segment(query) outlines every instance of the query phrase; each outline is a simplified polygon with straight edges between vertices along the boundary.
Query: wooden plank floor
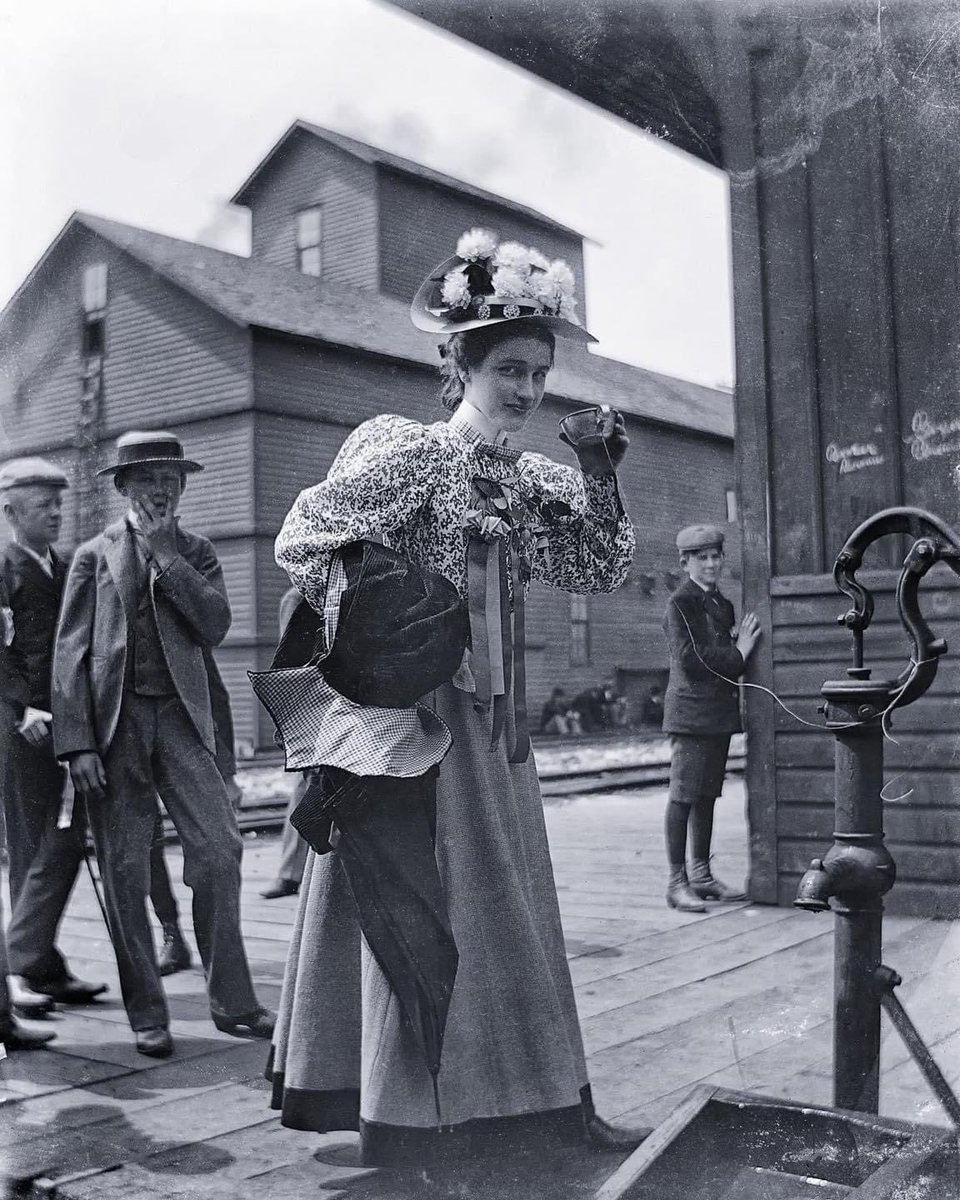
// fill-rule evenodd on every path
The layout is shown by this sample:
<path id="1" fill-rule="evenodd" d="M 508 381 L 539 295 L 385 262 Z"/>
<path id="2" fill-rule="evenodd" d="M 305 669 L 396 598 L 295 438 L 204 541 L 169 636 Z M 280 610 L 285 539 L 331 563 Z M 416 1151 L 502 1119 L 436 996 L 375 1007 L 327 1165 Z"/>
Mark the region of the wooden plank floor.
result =
<path id="1" fill-rule="evenodd" d="M 355 1134 L 314 1135 L 283 1129 L 270 1109 L 262 1073 L 266 1047 L 217 1033 L 209 1020 L 200 972 L 195 969 L 167 979 L 178 1054 L 164 1063 L 138 1056 L 119 999 L 112 954 L 88 880 L 83 877 L 66 919 L 62 942 L 79 974 L 111 982 L 109 1001 L 50 1019 L 58 1037 L 51 1051 L 15 1055 L 0 1065 L 0 1159 L 13 1196 L 33 1194 L 95 1200 L 124 1197 L 288 1198 L 349 1196 L 353 1200 L 451 1196 L 556 1200 L 585 1195 L 617 1165 L 606 1156 L 570 1155 L 467 1165 L 447 1178 L 371 1171 L 357 1167 Z M 706 916 L 673 914 L 665 905 L 661 827 L 666 793 L 659 789 L 567 798 L 547 806 L 547 819 L 572 971 L 597 1106 L 604 1116 L 657 1123 L 697 1084 L 707 1082 L 817 1103 L 830 1101 L 832 918 L 751 905 L 712 906 Z M 951 1082 L 960 1080 L 960 924 L 890 918 L 886 925 L 885 960 L 905 977 L 900 994 Z M 296 899 L 263 901 L 257 893 L 273 876 L 278 858 L 277 838 L 247 838 L 244 865 L 243 919 L 256 984 L 264 1002 L 276 1007 Z M 946 1118 L 894 1033 L 885 1031 L 881 1111 L 888 1115 L 946 1125 Z M 729 881 L 740 881 L 747 865 L 742 786 L 731 779 L 718 811 L 715 870 Z M 179 875 L 179 852 L 170 849 L 170 864 Z M 179 884 L 186 919 L 188 892 Z"/>

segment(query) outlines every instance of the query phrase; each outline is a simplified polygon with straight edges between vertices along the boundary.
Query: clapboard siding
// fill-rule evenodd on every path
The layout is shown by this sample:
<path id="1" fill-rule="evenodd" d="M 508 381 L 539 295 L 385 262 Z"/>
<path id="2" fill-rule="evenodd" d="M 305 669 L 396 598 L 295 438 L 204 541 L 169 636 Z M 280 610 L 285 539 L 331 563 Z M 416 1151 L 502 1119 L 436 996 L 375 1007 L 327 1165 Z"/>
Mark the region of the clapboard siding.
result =
<path id="1" fill-rule="evenodd" d="M 296 416 L 259 413 L 256 422 L 256 473 L 255 477 L 257 520 L 258 530 L 275 536 L 299 492 L 324 478 L 350 429 L 342 425 Z"/>
<path id="2" fill-rule="evenodd" d="M 781 893 L 786 877 L 793 878 L 803 857 L 821 856 L 832 842 L 834 735 L 800 724 L 796 717 L 823 727 L 820 689 L 826 680 L 843 679 L 851 662 L 852 638 L 835 620 L 850 604 L 826 575 L 775 581 L 773 601 L 774 688 L 792 712 L 770 703 L 767 718 L 774 730 L 777 779 L 777 856 Z M 884 818 L 888 844 L 898 865 L 898 883 L 886 904 L 894 911 L 916 911 L 911 904 L 931 901 L 930 885 L 939 885 L 935 898 L 938 913 L 960 910 L 958 872 L 949 865 L 960 862 L 960 775 L 955 774 L 960 730 L 960 661 L 949 654 L 940 661 L 936 679 L 928 692 L 910 706 L 892 712 L 889 727 L 892 740 L 884 742 L 885 794 Z M 894 595 L 897 573 L 888 571 L 866 574 L 877 601 L 875 618 L 865 633 L 865 655 L 876 679 L 895 679 L 908 664 L 913 647 L 897 616 Z M 921 585 L 922 608 L 936 634 L 947 638 L 948 645 L 960 647 L 960 588 L 952 575 L 938 566 Z M 936 849 L 934 853 L 904 850 L 913 845 Z"/>
<path id="3" fill-rule="evenodd" d="M 438 375 L 430 369 L 407 363 L 375 358 L 331 347 L 255 333 L 253 373 L 257 408 L 342 425 L 344 438 L 360 422 L 381 413 L 396 412 L 421 421 L 437 420 L 445 415 L 438 402 Z"/>
<path id="4" fill-rule="evenodd" d="M 111 273 L 107 320 L 107 353 L 104 366 L 103 434 L 114 435 L 128 428 L 156 428 L 187 421 L 200 414 L 208 415 L 250 406 L 248 332 L 159 277 L 137 261 L 117 251 Z"/>
<path id="5" fill-rule="evenodd" d="M 960 774 L 954 769 L 940 770 L 928 767 L 922 760 L 913 764 L 908 775 L 896 778 L 897 772 L 891 769 L 886 770 L 885 795 L 890 797 L 886 812 L 890 813 L 909 814 L 915 809 L 934 808 L 946 811 L 960 808 Z M 783 806 L 810 803 L 820 803 L 824 797 L 833 798 L 835 786 L 832 757 L 811 768 L 783 768 L 779 774 L 778 798 Z"/>
<path id="6" fill-rule="evenodd" d="M 102 261 L 104 255 L 95 238 L 76 228 L 62 240 L 57 263 L 47 262 L 39 267 L 28 305 L 11 306 L 0 328 L 0 453 L 6 458 L 71 445 L 76 430 L 81 392 L 81 370 L 80 355 L 82 322 L 81 283 L 83 266 L 90 261 Z"/>
<path id="7" fill-rule="evenodd" d="M 250 758 L 264 742 L 260 726 L 260 707 L 251 688 L 247 672 L 258 669 L 259 658 L 256 647 L 247 645 L 232 645 L 228 640 L 214 652 L 219 670 L 230 695 L 235 734 L 235 747 L 238 759 Z"/>
<path id="8" fill-rule="evenodd" d="M 288 140 L 282 152 L 265 168 L 248 199 L 252 217 L 252 256 L 279 266 L 296 269 L 295 215 L 298 209 L 318 204 L 323 206 L 322 247 L 322 280 L 373 290 L 377 287 L 378 242 L 375 168 L 301 130 Z"/>
<path id="9" fill-rule="evenodd" d="M 436 184 L 381 167 L 378 173 L 380 240 L 380 289 L 403 300 L 410 300 L 426 276 L 443 260 L 453 254 L 459 237 L 466 230 L 478 226 L 490 229 L 502 240 L 517 240 L 526 245 L 532 245 L 550 258 L 563 258 L 574 272 L 580 317 L 586 322 L 582 240 L 498 205 L 470 196 L 466 196 Z"/>

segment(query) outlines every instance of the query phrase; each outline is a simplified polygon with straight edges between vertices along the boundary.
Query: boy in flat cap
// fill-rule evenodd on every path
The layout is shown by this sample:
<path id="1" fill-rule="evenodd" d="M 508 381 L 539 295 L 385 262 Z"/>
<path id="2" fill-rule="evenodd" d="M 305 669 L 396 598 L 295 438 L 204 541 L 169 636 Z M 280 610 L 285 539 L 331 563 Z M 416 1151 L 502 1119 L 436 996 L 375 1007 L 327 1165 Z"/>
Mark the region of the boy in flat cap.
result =
<path id="1" fill-rule="evenodd" d="M 129 432 L 118 440 L 116 461 L 103 470 L 130 504 L 126 516 L 77 549 L 67 580 L 57 636 L 53 676 L 54 739 L 57 756 L 68 761 L 75 788 L 86 800 L 98 855 L 126 1010 L 141 1053 L 160 1058 L 173 1053 L 168 1014 L 146 908 L 158 791 L 179 834 L 184 856 L 184 880 L 193 892 L 194 926 L 204 968 L 213 1021 L 220 1030 L 239 1036 L 270 1038 L 275 1018 L 257 1003 L 241 934 L 239 909 L 241 842 L 235 812 L 216 764 L 216 737 L 204 651 L 219 644 L 230 627 L 231 615 L 220 565 L 210 540 L 180 528 L 175 516 L 187 475 L 200 470 L 173 434 Z"/>
<path id="2" fill-rule="evenodd" d="M 745 895 L 715 879 L 710 864 L 714 804 L 722 789 L 731 734 L 741 730 L 738 680 L 760 636 L 759 622 L 753 613 L 746 614 L 734 641 L 735 612 L 732 603 L 720 593 L 717 583 L 724 564 L 723 531 L 712 525 L 694 525 L 681 530 L 675 541 L 687 579 L 670 598 L 664 620 L 670 655 L 669 677 L 664 704 L 663 730 L 671 734 L 672 750 L 666 832 L 669 873 L 667 901 L 672 908 L 688 912 L 705 912 L 704 900 L 743 900 Z M 688 877 L 685 863 L 688 823 L 691 836 L 692 866 Z"/>
<path id="3" fill-rule="evenodd" d="M 12 914 L 7 936 L 15 1007 L 25 1015 L 44 1003 L 88 1004 L 107 989 L 104 983 L 85 983 L 70 972 L 54 941 L 83 857 L 82 830 L 78 813 L 66 828 L 58 828 L 65 781 L 64 769 L 54 756 L 51 728 L 51 674 L 57 618 L 66 576 L 65 565 L 53 548 L 60 534 L 63 491 L 70 485 L 66 474 L 53 463 L 34 457 L 12 460 L 0 468 L 0 498 L 14 538 L 0 553 L 0 573 L 8 596 L 14 634 L 8 650 L 9 677 L 4 686 L 7 696 L 0 728 L 3 780 L 2 792 L 7 831 Z M 20 703 L 10 689 L 19 688 Z"/>
<path id="4" fill-rule="evenodd" d="M 39 1049 L 55 1038 L 53 1031 L 35 1031 L 20 1025 L 16 1018 L 13 1001 L 8 986 L 9 968 L 6 943 L 2 927 L 2 911 L 0 911 L 0 1045 L 8 1052 L 25 1049 Z M 0 698 L 3 704 L 14 703 L 22 708 L 26 701 L 19 674 L 11 670 L 9 659 L 9 646 L 15 633 L 9 600 L 3 580 L 0 575 Z M 30 1015 L 44 1015 L 35 1011 Z"/>

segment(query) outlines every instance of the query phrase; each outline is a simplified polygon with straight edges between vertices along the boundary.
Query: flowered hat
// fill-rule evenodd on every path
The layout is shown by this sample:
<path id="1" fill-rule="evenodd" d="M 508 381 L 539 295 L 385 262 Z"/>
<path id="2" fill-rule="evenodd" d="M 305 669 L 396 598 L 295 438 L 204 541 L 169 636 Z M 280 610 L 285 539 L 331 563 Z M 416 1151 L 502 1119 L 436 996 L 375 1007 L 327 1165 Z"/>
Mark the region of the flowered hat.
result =
<path id="1" fill-rule="evenodd" d="M 548 326 L 557 334 L 585 342 L 597 341 L 581 325 L 576 315 L 573 272 L 563 260 L 550 261 L 538 251 L 515 242 L 498 243 L 492 232 L 475 228 L 464 233 L 457 242 L 456 254 L 442 262 L 421 285 L 411 305 L 411 319 L 416 327 L 427 332 L 449 334 L 508 321 L 529 319 Z"/>

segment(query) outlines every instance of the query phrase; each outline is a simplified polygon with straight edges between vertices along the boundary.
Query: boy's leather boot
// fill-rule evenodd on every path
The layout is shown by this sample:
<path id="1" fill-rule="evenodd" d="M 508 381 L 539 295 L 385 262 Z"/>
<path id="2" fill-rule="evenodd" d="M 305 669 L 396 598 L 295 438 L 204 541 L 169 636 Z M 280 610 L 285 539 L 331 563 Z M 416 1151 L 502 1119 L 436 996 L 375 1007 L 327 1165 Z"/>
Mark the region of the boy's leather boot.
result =
<path id="1" fill-rule="evenodd" d="M 718 880 L 713 876 L 709 861 L 699 860 L 693 860 L 689 880 L 689 889 L 699 898 L 705 900 L 715 900 L 732 902 L 737 901 L 744 901 L 748 898 L 745 893 Z"/>
<path id="2" fill-rule="evenodd" d="M 706 912 L 706 907 L 688 885 L 685 868 L 675 868 L 671 866 L 666 897 L 667 902 L 670 907 L 682 912 Z"/>

